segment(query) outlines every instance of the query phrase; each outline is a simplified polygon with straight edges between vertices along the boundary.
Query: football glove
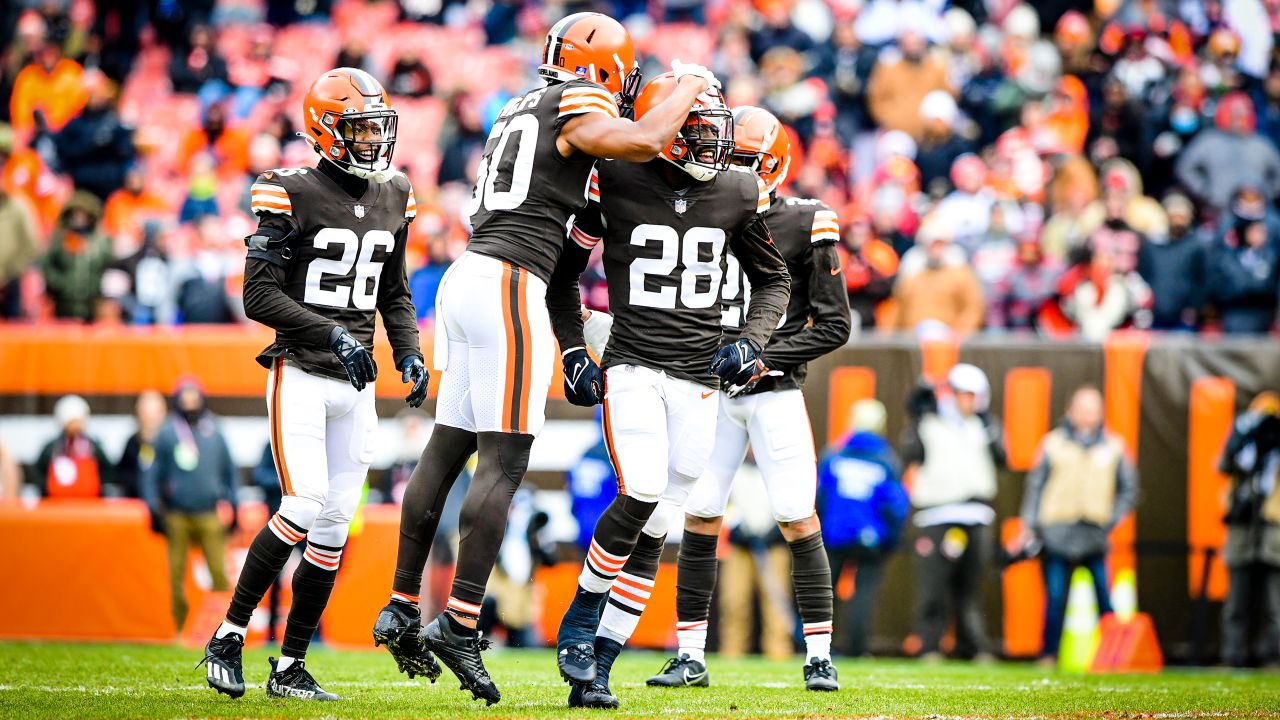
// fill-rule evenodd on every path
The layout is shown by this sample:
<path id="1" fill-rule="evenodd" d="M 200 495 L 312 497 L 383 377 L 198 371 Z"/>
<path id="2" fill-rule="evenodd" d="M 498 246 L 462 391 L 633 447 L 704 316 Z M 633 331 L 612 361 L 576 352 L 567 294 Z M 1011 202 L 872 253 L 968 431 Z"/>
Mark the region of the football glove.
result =
<path id="1" fill-rule="evenodd" d="M 582 347 L 575 347 L 562 354 L 566 400 L 577 406 L 589 407 L 599 404 L 603 399 L 603 373 L 598 365 Z"/>
<path id="2" fill-rule="evenodd" d="M 420 407 L 426 397 L 429 378 L 429 373 L 425 367 L 421 358 L 417 356 L 409 356 L 401 363 L 402 383 L 413 383 L 411 388 L 405 399 L 408 405 L 415 408 Z"/>
<path id="3" fill-rule="evenodd" d="M 366 385 L 376 379 L 376 371 L 371 354 L 341 326 L 335 326 L 329 337 L 329 347 L 344 367 L 353 387 L 359 391 L 364 389 Z"/>
<path id="4" fill-rule="evenodd" d="M 716 88 L 721 88 L 721 83 L 709 69 L 701 65 L 689 63 L 683 63 L 678 59 L 674 59 L 671 65 L 677 84 L 684 76 L 693 76 L 701 78 L 707 82 L 709 87 Z"/>
<path id="5" fill-rule="evenodd" d="M 739 395 L 766 374 L 768 370 L 760 359 L 761 348 L 755 341 L 745 338 L 741 338 L 733 343 L 722 347 L 713 355 L 708 372 L 719 377 L 727 392 L 732 397 Z"/>

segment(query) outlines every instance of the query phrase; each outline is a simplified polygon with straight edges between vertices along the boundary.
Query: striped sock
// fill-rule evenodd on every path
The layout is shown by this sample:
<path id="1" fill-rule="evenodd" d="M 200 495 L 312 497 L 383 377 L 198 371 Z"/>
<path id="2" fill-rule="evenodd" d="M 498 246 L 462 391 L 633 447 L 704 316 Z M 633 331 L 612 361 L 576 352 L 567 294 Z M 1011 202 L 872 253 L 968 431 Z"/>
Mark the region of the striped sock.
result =
<path id="1" fill-rule="evenodd" d="M 654 580 L 641 577 L 622 572 L 617 577 L 612 585 L 597 634 L 623 644 L 633 635 L 653 590 Z"/>
<path id="2" fill-rule="evenodd" d="M 590 593 L 603 593 L 609 590 L 615 578 L 626 563 L 629 556 L 613 554 L 604 550 L 597 541 L 593 538 L 578 581 L 579 587 Z"/>
<path id="3" fill-rule="evenodd" d="M 693 660 L 700 662 L 705 662 L 705 649 L 708 631 L 708 620 L 686 622 L 677 622 L 678 655 L 687 655 Z"/>
<path id="4" fill-rule="evenodd" d="M 471 623 L 478 622 L 481 611 L 481 605 L 476 603 L 468 602 L 451 595 L 448 599 L 446 606 L 446 612 L 461 621 L 467 621 Z"/>
<path id="5" fill-rule="evenodd" d="M 336 572 L 340 563 L 343 548 L 320 545 L 313 542 L 308 542 L 304 554 L 304 559 L 322 569 Z"/>
<path id="6" fill-rule="evenodd" d="M 413 595 L 392 591 L 390 594 L 390 601 L 399 603 L 411 606 L 415 608 L 419 607 L 420 595 Z"/>
<path id="7" fill-rule="evenodd" d="M 833 626 L 831 620 L 826 622 L 804 623 L 802 627 L 806 649 L 805 659 L 817 658 L 821 660 L 830 660 L 830 652 Z"/>

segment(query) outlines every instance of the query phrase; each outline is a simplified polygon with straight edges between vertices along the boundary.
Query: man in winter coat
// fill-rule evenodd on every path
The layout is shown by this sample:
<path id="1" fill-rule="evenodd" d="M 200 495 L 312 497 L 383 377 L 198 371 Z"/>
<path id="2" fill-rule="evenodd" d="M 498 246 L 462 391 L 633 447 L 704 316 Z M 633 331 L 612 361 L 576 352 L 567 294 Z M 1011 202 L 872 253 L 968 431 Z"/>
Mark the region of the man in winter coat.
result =
<path id="1" fill-rule="evenodd" d="M 1138 267 L 1139 273 L 1151 288 L 1153 299 L 1152 329 L 1193 331 L 1198 328 L 1201 309 L 1204 303 L 1206 276 L 1206 244 L 1194 226 L 1194 207 L 1187 197 L 1177 192 L 1165 197 L 1164 204 L 1169 220 L 1169 233 L 1164 236 L 1151 236 Z"/>
<path id="2" fill-rule="evenodd" d="M 47 294 L 53 302 L 55 316 L 59 318 L 73 318 L 87 321 L 93 319 L 96 303 L 101 294 L 101 282 L 103 274 L 112 260 L 111 241 L 98 230 L 102 204 L 88 192 L 76 191 L 67 202 L 61 213 L 48 250 L 41 262 Z"/>
<path id="3" fill-rule="evenodd" d="M 1183 152 L 1175 167 L 1176 178 L 1196 198 L 1218 213 L 1226 209 L 1236 188 L 1246 182 L 1258 182 L 1269 202 L 1280 195 L 1280 154 L 1270 140 L 1256 133 L 1256 119 L 1252 102 L 1246 94 L 1236 91 L 1227 93 L 1219 102 L 1215 115 L 1215 127 L 1206 129 L 1197 135 Z"/>

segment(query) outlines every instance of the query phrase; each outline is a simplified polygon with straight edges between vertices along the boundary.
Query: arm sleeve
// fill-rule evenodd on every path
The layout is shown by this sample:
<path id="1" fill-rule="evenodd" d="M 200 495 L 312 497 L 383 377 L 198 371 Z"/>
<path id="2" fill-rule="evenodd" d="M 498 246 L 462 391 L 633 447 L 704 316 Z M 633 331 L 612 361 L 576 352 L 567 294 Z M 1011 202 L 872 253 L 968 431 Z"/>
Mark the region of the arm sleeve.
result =
<path id="1" fill-rule="evenodd" d="M 257 257 L 247 257 L 246 262 L 243 293 L 245 311 L 248 318 L 279 331 L 301 339 L 318 348 L 327 347 L 328 336 L 335 326 L 334 322 L 304 307 L 285 293 L 284 289 L 287 273 L 285 266 Z M 292 221 L 279 215 L 263 214 L 259 226 L 259 230 L 269 230 L 274 233 L 287 233 L 293 230 Z"/>
<path id="2" fill-rule="evenodd" d="M 1116 486 L 1116 497 L 1110 526 L 1113 527 L 1130 512 L 1135 508 L 1139 489 L 1139 480 L 1137 471 L 1132 462 L 1126 457 L 1122 457 L 1117 469 Z"/>
<path id="3" fill-rule="evenodd" d="M 1040 500 L 1044 485 L 1048 478 L 1049 464 L 1042 445 L 1040 451 L 1040 459 L 1032 470 L 1026 475 L 1020 513 L 1020 519 L 1025 529 L 1034 531 L 1038 526 L 1038 515 Z"/>
<path id="4" fill-rule="evenodd" d="M 851 329 L 851 320 L 846 289 L 839 259 L 834 244 L 825 243 L 811 248 L 811 276 L 809 286 L 809 300 L 811 324 L 790 337 L 770 345 L 762 358 L 768 368 L 792 368 L 820 357 L 840 347 L 848 340 Z"/>
<path id="5" fill-rule="evenodd" d="M 591 202 L 576 217 L 557 264 L 550 279 L 547 292 L 547 305 L 554 333 L 562 353 L 575 347 L 585 347 L 584 327 L 579 279 L 589 262 L 592 250 L 600 241 L 603 232 L 599 202 Z M 596 188 L 595 180 L 596 176 L 593 170 L 592 177 L 592 188 Z M 594 196 L 598 200 L 598 190 L 593 190 Z"/>
<path id="6" fill-rule="evenodd" d="M 786 307 L 789 296 L 790 277 L 784 260 L 774 244 L 761 214 L 757 214 L 742 231 L 735 235 L 730 241 L 732 248 L 751 284 L 752 294 L 741 337 L 753 340 L 762 347 L 766 346 Z"/>
<path id="7" fill-rule="evenodd" d="M 395 366 L 399 369 L 405 359 L 412 356 L 422 357 L 415 311 L 408 284 L 405 256 L 405 250 L 408 240 L 408 221 L 397 231 L 394 250 L 382 269 L 377 307 L 382 317 L 393 352 Z"/>

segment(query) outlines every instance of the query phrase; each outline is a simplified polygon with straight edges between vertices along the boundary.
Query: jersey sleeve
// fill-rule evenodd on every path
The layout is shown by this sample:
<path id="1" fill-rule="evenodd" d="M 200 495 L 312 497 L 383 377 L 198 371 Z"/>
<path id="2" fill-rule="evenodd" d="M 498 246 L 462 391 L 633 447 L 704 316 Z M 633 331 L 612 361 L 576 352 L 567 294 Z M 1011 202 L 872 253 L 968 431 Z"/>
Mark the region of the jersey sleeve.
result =
<path id="1" fill-rule="evenodd" d="M 763 214 L 769 210 L 772 200 L 770 193 L 762 179 L 756 176 L 757 193 L 756 210 L 756 214 Z"/>
<path id="2" fill-rule="evenodd" d="M 599 176 L 598 168 L 592 167 L 588 188 L 588 204 L 584 209 L 575 215 L 575 220 L 569 234 L 571 240 L 584 250 L 591 251 L 599 244 L 603 234 L 603 225 L 600 219 L 600 199 Z"/>
<path id="3" fill-rule="evenodd" d="M 289 193 L 273 172 L 265 172 L 259 175 L 251 187 L 251 208 L 253 213 L 260 217 L 270 214 L 293 216 L 293 210 Z"/>
<path id="4" fill-rule="evenodd" d="M 836 212 L 825 206 L 814 213 L 810 233 L 810 240 L 813 245 L 821 245 L 838 243 L 840 239 L 839 219 Z"/>
<path id="5" fill-rule="evenodd" d="M 408 189 L 405 213 L 405 220 L 412 222 L 416 217 L 417 208 L 415 195 L 411 185 L 410 185 Z"/>
<path id="6" fill-rule="evenodd" d="M 583 82 L 575 82 L 567 85 L 561 94 L 557 118 L 557 123 L 562 124 L 572 117 L 583 114 L 592 113 L 598 113 L 614 118 L 620 117 L 619 109 L 612 95 L 602 87 Z"/>

